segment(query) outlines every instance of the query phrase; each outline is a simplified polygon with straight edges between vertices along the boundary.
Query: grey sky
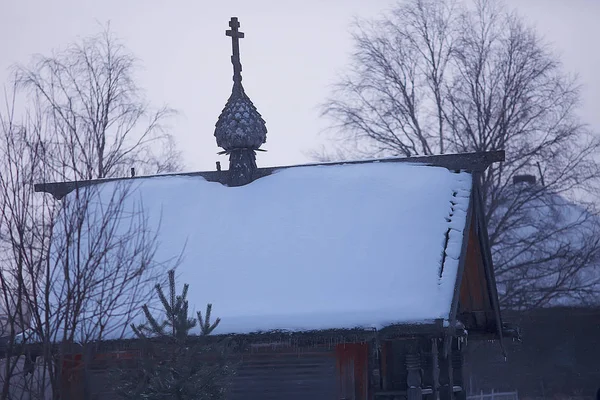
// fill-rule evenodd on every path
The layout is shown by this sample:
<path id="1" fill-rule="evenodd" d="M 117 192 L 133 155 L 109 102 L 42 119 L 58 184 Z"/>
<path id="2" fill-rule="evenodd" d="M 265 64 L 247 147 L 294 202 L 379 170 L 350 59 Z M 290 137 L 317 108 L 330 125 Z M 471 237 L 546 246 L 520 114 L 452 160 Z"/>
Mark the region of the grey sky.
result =
<path id="1" fill-rule="evenodd" d="M 290 164 L 308 161 L 307 152 L 325 141 L 320 133 L 328 124 L 318 117 L 318 104 L 324 100 L 338 72 L 343 70 L 351 48 L 349 24 L 354 16 L 373 17 L 394 3 L 388 0 L 317 0 L 292 1 L 280 0 L 231 0 L 223 1 L 193 0 L 162 1 L 156 0 L 51 0 L 0 0 L 0 82 L 7 82 L 10 64 L 28 61 L 32 53 L 48 53 L 83 36 L 97 32 L 102 24 L 110 20 L 113 30 L 144 64 L 138 79 L 155 105 L 166 103 L 181 112 L 172 125 L 179 146 L 183 151 L 187 170 L 213 169 L 216 160 L 226 161 L 225 156 L 219 156 L 213 135 L 215 122 L 230 93 L 231 85 L 230 40 L 224 33 L 230 16 L 238 16 L 246 36 L 241 42 L 244 83 L 247 92 L 267 122 L 267 153 L 259 154 L 258 165 Z M 600 54 L 597 50 L 600 37 L 600 0 L 506 0 L 509 6 L 514 7 L 540 30 L 561 55 L 567 70 L 579 74 L 583 85 L 583 118 L 600 132 Z"/>

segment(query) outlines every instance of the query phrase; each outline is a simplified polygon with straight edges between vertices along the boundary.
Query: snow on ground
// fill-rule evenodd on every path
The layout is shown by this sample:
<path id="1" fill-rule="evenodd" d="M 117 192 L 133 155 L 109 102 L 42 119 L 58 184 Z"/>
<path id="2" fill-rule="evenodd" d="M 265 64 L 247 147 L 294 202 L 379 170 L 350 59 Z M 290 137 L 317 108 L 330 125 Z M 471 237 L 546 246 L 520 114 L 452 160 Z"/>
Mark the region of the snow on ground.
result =
<path id="1" fill-rule="evenodd" d="M 215 333 L 241 333 L 279 329 L 292 330 L 368 327 L 378 328 L 395 323 L 423 322 L 448 317 L 453 293 L 472 180 L 469 173 L 453 173 L 444 168 L 395 163 L 371 163 L 369 164 L 299 167 L 281 170 L 245 186 L 231 188 L 196 177 L 160 177 L 130 180 L 135 189 L 126 201 L 132 206 L 141 200 L 152 225 L 160 228 L 157 258 L 162 261 L 175 257 L 185 248 L 183 261 L 177 268 L 178 291 L 185 282 L 190 284 L 189 294 L 190 310 L 204 310 L 208 302 L 213 303 L 213 316 L 223 319 Z M 101 184 L 100 195 L 106 198 L 120 182 Z"/>

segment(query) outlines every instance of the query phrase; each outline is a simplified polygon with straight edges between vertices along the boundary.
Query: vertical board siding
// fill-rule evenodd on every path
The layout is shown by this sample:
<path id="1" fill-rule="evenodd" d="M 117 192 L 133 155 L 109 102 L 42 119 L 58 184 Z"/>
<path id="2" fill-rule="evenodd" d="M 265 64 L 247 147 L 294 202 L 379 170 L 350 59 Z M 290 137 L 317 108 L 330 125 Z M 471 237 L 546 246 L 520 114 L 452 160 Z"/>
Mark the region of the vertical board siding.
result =
<path id="1" fill-rule="evenodd" d="M 369 391 L 369 347 L 367 343 L 348 343 L 346 344 L 340 344 L 336 346 L 336 355 L 340 390 L 339 399 L 348 400 L 367 400 Z"/>
<path id="2" fill-rule="evenodd" d="M 250 354 L 244 355 L 242 362 L 238 367 L 228 399 L 233 400 L 305 400 L 309 399 L 320 400 L 330 400 L 337 399 L 336 365 L 334 353 L 330 351 L 324 352 L 296 353 L 276 353 Z"/>

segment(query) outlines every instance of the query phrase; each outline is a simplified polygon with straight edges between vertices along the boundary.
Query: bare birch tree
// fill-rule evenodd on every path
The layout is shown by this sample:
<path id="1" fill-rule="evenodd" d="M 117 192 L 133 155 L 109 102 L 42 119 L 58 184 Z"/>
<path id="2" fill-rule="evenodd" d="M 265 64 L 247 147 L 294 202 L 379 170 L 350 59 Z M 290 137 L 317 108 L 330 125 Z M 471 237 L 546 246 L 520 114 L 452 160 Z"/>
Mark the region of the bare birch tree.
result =
<path id="1" fill-rule="evenodd" d="M 577 116 L 580 97 L 578 81 L 564 72 L 558 58 L 532 28 L 495 0 L 476 0 L 466 4 L 449 0 L 408 0 L 399 4 L 379 20 L 356 22 L 354 38 L 355 47 L 348 74 L 337 82 L 330 98 L 323 106 L 323 114 L 332 119 L 336 137 L 347 154 L 360 157 L 385 155 L 408 156 L 442 153 L 506 150 L 505 163 L 491 166 L 482 177 L 483 191 L 500 296 L 504 307 L 523 308 L 565 303 L 598 301 L 600 276 L 592 271 L 600 265 L 599 222 L 591 203 L 582 201 L 596 195 L 600 166 L 596 160 L 600 142 Z M 534 174 L 539 182 L 533 185 L 513 185 L 513 177 L 522 174 Z"/>
<path id="2" fill-rule="evenodd" d="M 132 167 L 143 173 L 171 172 L 180 168 L 180 155 L 168 130 L 167 122 L 174 112 L 165 106 L 153 111 L 135 80 L 137 61 L 108 28 L 99 34 L 85 39 L 49 56 L 35 56 L 30 65 L 15 67 L 15 78 L 20 87 L 29 97 L 29 101 L 40 105 L 51 135 L 42 137 L 45 152 L 53 154 L 46 161 L 62 179 L 79 180 L 122 176 L 126 176 Z"/>
<path id="3" fill-rule="evenodd" d="M 4 255 L 0 273 L 1 294 L 8 305 L 6 314 L 8 346 L 3 367 L 1 399 L 15 398 L 16 393 L 42 396 L 50 390 L 53 399 L 66 398 L 61 379 L 70 372 L 63 369 L 72 353 L 83 353 L 84 359 L 79 368 L 88 368 L 94 345 L 103 339 L 120 337 L 150 297 L 152 288 L 167 267 L 172 267 L 176 260 L 155 261 L 157 227 L 149 223 L 141 205 L 134 197 L 135 187 L 133 181 L 106 185 L 103 190 L 95 186 L 77 189 L 60 202 L 48 195 L 33 192 L 34 183 L 53 181 L 64 172 L 77 174 L 80 159 L 63 157 L 68 152 L 60 146 L 49 152 L 47 143 L 72 143 L 78 139 L 56 129 L 56 120 L 47 117 L 44 101 L 40 101 L 17 123 L 12 109 L 0 114 L 0 243 Z M 39 365 L 36 374 L 23 372 L 23 354 L 31 356 L 33 350 Z"/>

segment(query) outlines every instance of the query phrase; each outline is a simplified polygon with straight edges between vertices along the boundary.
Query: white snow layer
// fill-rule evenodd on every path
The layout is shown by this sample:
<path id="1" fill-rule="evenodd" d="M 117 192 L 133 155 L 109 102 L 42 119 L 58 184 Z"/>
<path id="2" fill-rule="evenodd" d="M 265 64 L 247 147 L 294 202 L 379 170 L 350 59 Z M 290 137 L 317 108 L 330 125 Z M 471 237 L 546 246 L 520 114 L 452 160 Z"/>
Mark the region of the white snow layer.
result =
<path id="1" fill-rule="evenodd" d="M 222 321 L 214 333 L 243 333 L 274 330 L 317 330 L 335 328 L 381 328 L 392 324 L 415 323 L 448 318 L 453 295 L 472 181 L 471 174 L 451 172 L 444 168 L 397 163 L 370 163 L 354 165 L 317 166 L 283 169 L 243 187 L 227 187 L 196 177 L 159 177 L 131 180 L 134 189 L 126 200 L 132 207 L 142 201 L 151 225 L 160 228 L 157 258 L 162 261 L 178 256 L 185 247 L 182 262 L 176 270 L 178 292 L 184 283 L 191 284 L 188 296 L 191 311 L 204 311 L 207 303 L 213 303 L 213 318 L 220 317 Z M 100 185 L 101 198 L 108 197 L 118 183 L 111 182 Z"/>

